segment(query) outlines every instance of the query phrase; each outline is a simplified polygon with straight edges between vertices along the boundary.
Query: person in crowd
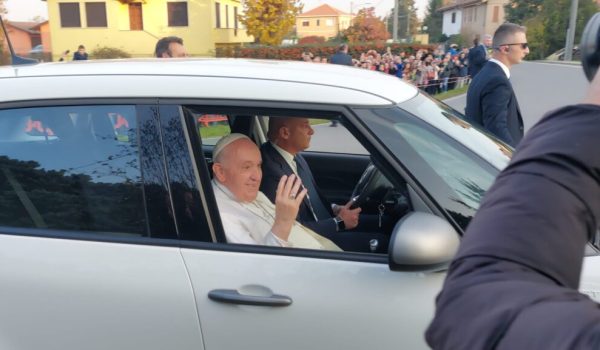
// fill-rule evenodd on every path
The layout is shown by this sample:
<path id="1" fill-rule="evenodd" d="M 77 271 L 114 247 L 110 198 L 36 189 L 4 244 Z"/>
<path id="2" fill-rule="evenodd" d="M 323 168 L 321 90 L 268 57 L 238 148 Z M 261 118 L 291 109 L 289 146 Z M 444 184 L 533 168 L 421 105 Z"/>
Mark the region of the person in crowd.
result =
<path id="1" fill-rule="evenodd" d="M 467 119 L 474 124 L 481 126 L 511 146 L 515 147 L 523 136 L 524 129 L 520 110 L 515 93 L 509 80 L 511 67 L 520 63 L 529 52 L 525 27 L 510 23 L 504 23 L 496 30 L 493 40 L 494 52 L 491 59 L 487 62 L 481 71 L 472 81 L 467 93 L 467 102 L 465 112 Z"/>
<path id="2" fill-rule="evenodd" d="M 299 207 L 307 193 L 307 189 L 301 189 L 301 180 L 296 176 L 283 176 L 279 179 L 273 204 L 263 193 L 259 192 L 262 176 L 260 151 L 254 142 L 243 134 L 232 133 L 220 139 L 215 146 L 213 152 L 213 168 L 214 178 L 212 184 L 226 237 L 229 243 L 249 244 L 316 249 L 323 249 L 339 251 L 338 247 L 330 241 L 296 222 L 296 217 Z"/>
<path id="3" fill-rule="evenodd" d="M 268 141 L 260 147 L 263 161 L 262 167 L 264 176 L 261 186 L 261 190 L 271 201 L 276 198 L 279 179 L 284 175 L 290 176 L 296 175 L 302 179 L 303 186 L 307 189 L 307 193 L 298 212 L 298 219 L 301 223 L 333 241 L 344 250 L 360 251 L 367 252 L 371 251 L 370 241 L 375 238 L 378 242 L 377 252 L 386 252 L 389 239 L 387 235 L 374 232 L 380 230 L 385 232 L 391 230 L 390 223 L 384 221 L 381 230 L 377 225 L 379 217 L 359 216 L 361 208 L 353 208 L 353 201 L 348 201 L 345 205 L 330 204 L 321 193 L 317 186 L 309 166 L 300 153 L 308 148 L 314 131 L 307 118 L 285 117 L 271 117 L 269 120 Z M 359 220 L 364 221 L 359 228 Z"/>
<path id="4" fill-rule="evenodd" d="M 442 291 L 437 297 L 435 315 L 425 334 L 426 340 L 432 349 L 600 349 L 600 305 L 578 291 L 586 243 L 596 241 L 600 228 L 600 137 L 600 71 L 598 71 L 582 103 L 561 108 L 549 113 L 529 131 L 517 148 L 510 163 L 500 174 L 489 190 L 463 238 L 459 250 L 451 264 Z M 494 50 L 503 50 L 503 45 L 526 43 L 522 35 L 519 40 L 494 42 Z M 522 45 L 518 45 L 517 58 L 525 49 Z"/>
<path id="5" fill-rule="evenodd" d="M 487 61 L 487 50 L 485 45 L 479 43 L 479 39 L 477 36 L 473 41 L 473 47 L 469 50 L 467 60 L 468 58 L 468 70 L 469 68 L 468 74 L 472 80 L 479 72 Z"/>
<path id="6" fill-rule="evenodd" d="M 155 49 L 155 57 L 160 58 L 178 58 L 187 57 L 188 55 L 183 43 L 183 39 L 179 37 L 174 36 L 162 37 L 156 44 Z"/>
<path id="7" fill-rule="evenodd" d="M 331 57 L 330 62 L 331 63 L 333 64 L 344 65 L 352 66 L 352 58 L 348 53 L 348 45 L 346 44 L 341 44 L 339 47 L 337 52 Z"/>
<path id="8" fill-rule="evenodd" d="M 84 45 L 80 45 L 79 44 L 78 49 L 73 55 L 73 59 L 74 61 L 81 60 L 88 60 L 88 53 L 87 53 Z"/>

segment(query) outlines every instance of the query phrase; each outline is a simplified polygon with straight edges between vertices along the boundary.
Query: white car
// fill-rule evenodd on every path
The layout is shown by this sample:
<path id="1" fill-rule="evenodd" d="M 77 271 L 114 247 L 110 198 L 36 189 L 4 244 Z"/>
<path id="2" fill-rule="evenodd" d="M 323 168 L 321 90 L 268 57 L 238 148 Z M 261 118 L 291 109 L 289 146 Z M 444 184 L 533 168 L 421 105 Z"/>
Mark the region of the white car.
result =
<path id="1" fill-rule="evenodd" d="M 434 312 L 434 298 L 441 288 L 445 269 L 485 191 L 509 160 L 513 150 L 465 122 L 460 114 L 393 76 L 346 67 L 295 62 L 237 60 L 172 60 L 75 61 L 71 62 L 0 68 L 0 297 L 0 349 L 211 349 L 426 349 L 423 333 Z M 364 213 L 377 213 L 381 206 L 387 219 L 397 220 L 388 255 L 227 244 L 210 182 L 211 151 L 216 138 L 232 131 L 246 133 L 259 144 L 265 141 L 268 117 L 299 116 L 341 122 L 337 128 L 316 124 L 312 147 L 304 153 L 319 186 L 331 202 L 343 203 L 358 194 Z M 600 286 L 590 277 L 588 284 L 592 293 Z"/>

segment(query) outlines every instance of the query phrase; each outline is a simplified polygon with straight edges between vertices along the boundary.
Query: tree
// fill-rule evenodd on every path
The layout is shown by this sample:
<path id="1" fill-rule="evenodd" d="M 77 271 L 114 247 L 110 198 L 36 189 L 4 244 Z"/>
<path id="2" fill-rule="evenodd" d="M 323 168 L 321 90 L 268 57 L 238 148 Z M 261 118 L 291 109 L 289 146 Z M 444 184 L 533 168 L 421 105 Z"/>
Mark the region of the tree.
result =
<path id="1" fill-rule="evenodd" d="M 400 0 L 399 4 L 398 13 L 398 38 L 407 38 L 411 37 L 414 33 L 418 32 L 419 22 L 417 15 L 417 10 L 414 0 Z M 390 11 L 390 15 L 387 19 L 387 29 L 393 38 L 393 15 L 394 11 L 393 8 Z M 407 24 L 407 18 L 410 18 L 408 22 Z"/>
<path id="2" fill-rule="evenodd" d="M 558 50 L 564 47 L 567 29 L 569 24 L 569 20 L 571 0 L 512 0 L 505 8 L 507 16 L 507 21 L 525 25 L 528 29 L 528 40 L 531 48 L 530 59 L 541 59 Z M 587 21 L 599 10 L 595 0 L 579 0 L 576 28 L 576 42 L 578 42 Z"/>
<path id="3" fill-rule="evenodd" d="M 427 32 L 429 35 L 431 41 L 436 42 L 442 41 L 442 33 L 443 17 L 443 13 L 437 10 L 442 6 L 442 0 L 429 0 L 429 2 L 426 10 L 426 14 L 423 23 L 424 26 L 427 26 Z"/>
<path id="4" fill-rule="evenodd" d="M 256 42 L 265 45 L 279 45 L 286 34 L 288 34 L 294 25 L 296 17 L 301 11 L 303 6 L 299 0 L 245 0 L 243 7 L 245 13 L 239 16 L 239 20 L 246 28 L 248 34 L 254 36 Z"/>
<path id="5" fill-rule="evenodd" d="M 5 0 L 0 0 L 0 15 L 4 15 L 6 14 L 8 13 L 7 8 L 6 10 Z M 3 16 L 3 20 L 4 19 L 6 18 Z"/>
<path id="6" fill-rule="evenodd" d="M 383 21 L 375 15 L 375 10 L 373 6 L 369 8 L 362 8 L 354 19 L 351 26 L 346 29 L 343 33 L 344 36 L 348 42 L 363 42 L 387 40 L 390 36 Z"/>

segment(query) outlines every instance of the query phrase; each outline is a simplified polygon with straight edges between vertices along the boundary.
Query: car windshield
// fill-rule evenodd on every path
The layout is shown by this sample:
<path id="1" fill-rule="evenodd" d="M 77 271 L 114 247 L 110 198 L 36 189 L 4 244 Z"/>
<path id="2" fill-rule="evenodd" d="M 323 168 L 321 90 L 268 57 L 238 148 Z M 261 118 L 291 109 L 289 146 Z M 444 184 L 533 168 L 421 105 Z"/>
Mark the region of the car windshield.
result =
<path id="1" fill-rule="evenodd" d="M 431 196 L 452 216 L 459 226 L 464 229 L 479 206 L 483 195 L 491 185 L 501 169 L 507 165 L 512 153 L 512 148 L 472 127 L 460 114 L 449 107 L 424 95 L 420 94 L 414 98 L 395 107 L 385 108 L 357 109 L 362 119 L 394 157 L 406 168 Z"/>

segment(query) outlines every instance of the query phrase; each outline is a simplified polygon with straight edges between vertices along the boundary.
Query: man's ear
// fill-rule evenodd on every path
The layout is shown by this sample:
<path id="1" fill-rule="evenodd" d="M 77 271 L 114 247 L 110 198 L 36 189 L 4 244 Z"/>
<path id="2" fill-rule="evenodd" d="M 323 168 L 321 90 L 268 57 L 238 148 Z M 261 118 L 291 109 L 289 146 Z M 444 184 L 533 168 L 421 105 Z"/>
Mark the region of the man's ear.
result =
<path id="1" fill-rule="evenodd" d="M 290 137 L 290 131 L 288 127 L 286 126 L 282 126 L 279 130 L 279 137 L 286 140 Z"/>
<path id="2" fill-rule="evenodd" d="M 219 182 L 224 183 L 226 178 L 223 167 L 221 163 L 214 163 L 212 166 L 214 176 Z"/>

